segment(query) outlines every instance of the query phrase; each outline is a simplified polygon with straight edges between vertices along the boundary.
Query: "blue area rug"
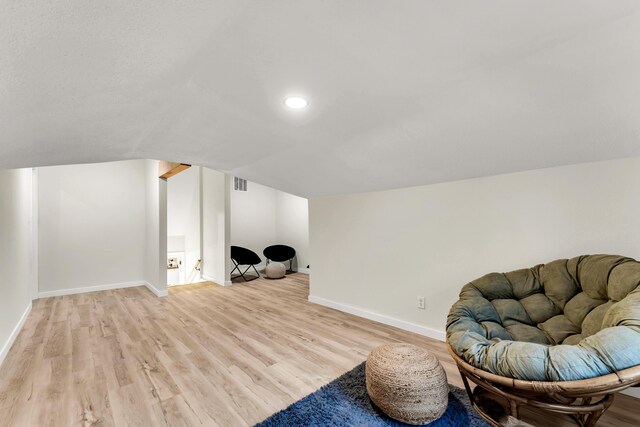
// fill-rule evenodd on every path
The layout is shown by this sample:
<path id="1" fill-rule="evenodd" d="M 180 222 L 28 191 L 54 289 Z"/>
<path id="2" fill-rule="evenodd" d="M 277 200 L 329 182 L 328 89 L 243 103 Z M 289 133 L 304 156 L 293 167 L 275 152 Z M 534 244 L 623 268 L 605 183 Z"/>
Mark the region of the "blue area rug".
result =
<path id="1" fill-rule="evenodd" d="M 406 424 L 398 422 L 386 416 L 372 403 L 367 394 L 365 382 L 365 364 L 364 363 L 318 390 L 258 424 L 259 427 L 307 426 L 368 426 L 372 427 L 385 426 L 406 426 Z M 441 418 L 427 425 L 431 427 L 450 427 L 457 426 L 482 427 L 489 426 L 474 411 L 464 390 L 450 385 L 448 408 Z"/>

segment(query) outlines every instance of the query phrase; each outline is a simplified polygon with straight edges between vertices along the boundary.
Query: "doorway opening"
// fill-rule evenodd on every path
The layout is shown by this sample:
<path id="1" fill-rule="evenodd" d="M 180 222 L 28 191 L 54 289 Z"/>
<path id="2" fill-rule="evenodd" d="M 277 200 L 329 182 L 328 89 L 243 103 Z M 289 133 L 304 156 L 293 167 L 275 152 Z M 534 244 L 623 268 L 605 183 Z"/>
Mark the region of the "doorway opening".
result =
<path id="1" fill-rule="evenodd" d="M 174 286 L 201 282 L 201 261 L 202 257 L 201 238 L 201 214 L 200 175 L 198 167 L 189 167 L 167 180 L 167 286 Z"/>

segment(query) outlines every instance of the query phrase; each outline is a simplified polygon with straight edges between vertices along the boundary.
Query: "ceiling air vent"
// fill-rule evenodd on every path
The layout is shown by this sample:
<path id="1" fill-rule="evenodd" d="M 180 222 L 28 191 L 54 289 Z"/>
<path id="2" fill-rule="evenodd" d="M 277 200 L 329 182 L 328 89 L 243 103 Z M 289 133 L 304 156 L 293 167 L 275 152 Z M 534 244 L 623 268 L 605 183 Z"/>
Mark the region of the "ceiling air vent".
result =
<path id="1" fill-rule="evenodd" d="M 234 190 L 237 191 L 247 191 L 247 180 L 242 178 L 234 177 Z"/>

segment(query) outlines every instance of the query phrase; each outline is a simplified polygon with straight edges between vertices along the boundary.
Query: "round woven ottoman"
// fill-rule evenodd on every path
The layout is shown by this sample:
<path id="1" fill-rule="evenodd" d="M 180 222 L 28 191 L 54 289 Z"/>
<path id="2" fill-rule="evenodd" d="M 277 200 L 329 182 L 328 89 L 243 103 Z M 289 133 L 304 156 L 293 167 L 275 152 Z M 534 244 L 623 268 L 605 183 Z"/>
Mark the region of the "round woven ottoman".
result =
<path id="1" fill-rule="evenodd" d="M 426 350 L 410 344 L 387 344 L 376 348 L 370 354 L 366 363 L 366 388 L 371 399 L 376 406 L 391 418 L 409 424 L 418 425 L 427 423 L 439 418 L 447 410 L 449 389 L 445 371 L 435 356 Z"/>
<path id="2" fill-rule="evenodd" d="M 284 277 L 286 273 L 286 268 L 284 264 L 279 262 L 270 262 L 266 267 L 265 272 L 267 278 L 274 279 L 278 279 Z"/>

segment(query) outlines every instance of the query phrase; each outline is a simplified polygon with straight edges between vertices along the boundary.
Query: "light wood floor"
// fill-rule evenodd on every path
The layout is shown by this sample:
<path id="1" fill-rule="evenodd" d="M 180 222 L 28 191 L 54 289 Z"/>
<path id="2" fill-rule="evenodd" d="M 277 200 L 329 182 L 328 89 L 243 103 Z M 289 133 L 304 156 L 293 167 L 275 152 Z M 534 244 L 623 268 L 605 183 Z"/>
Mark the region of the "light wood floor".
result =
<path id="1" fill-rule="evenodd" d="M 272 281 L 261 279 L 224 288 L 209 283 L 170 288 L 169 298 L 159 299 L 143 287 L 43 299 L 34 302 L 33 310 L 0 370 L 0 426 L 221 426 L 252 425 L 319 388 L 365 360 L 370 350 L 381 343 L 404 341 L 427 347 L 439 357 L 445 367 L 450 383 L 461 386 L 460 378 L 442 343 L 307 302 L 308 278 L 301 274 L 293 274 L 282 280 Z M 635 399 L 620 395 L 613 407 L 601 420 L 600 426 L 636 426 L 640 424 L 640 410 Z M 526 421 L 538 425 L 566 425 L 563 421 L 533 413 Z"/>

